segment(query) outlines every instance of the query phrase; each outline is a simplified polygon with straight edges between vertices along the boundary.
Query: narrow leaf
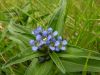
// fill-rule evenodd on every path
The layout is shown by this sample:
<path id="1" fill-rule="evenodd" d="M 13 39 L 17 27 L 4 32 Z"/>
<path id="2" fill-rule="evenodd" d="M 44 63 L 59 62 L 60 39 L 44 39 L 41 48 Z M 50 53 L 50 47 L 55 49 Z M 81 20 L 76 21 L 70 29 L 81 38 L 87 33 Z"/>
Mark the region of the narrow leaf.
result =
<path id="1" fill-rule="evenodd" d="M 51 71 L 53 64 L 53 62 L 52 61 L 48 61 L 43 63 L 39 63 L 37 59 L 33 59 L 32 63 L 31 64 L 27 70 L 26 69 L 25 75 L 49 75 L 47 74 Z"/>
<path id="2" fill-rule="evenodd" d="M 53 28 L 53 29 L 58 31 L 59 35 L 62 35 L 62 33 L 64 25 L 64 21 L 66 13 L 66 10 L 67 0 L 61 0 L 60 3 L 59 7 L 55 10 L 48 24 L 48 26 Z"/>
<path id="3" fill-rule="evenodd" d="M 100 53 L 99 53 L 95 51 L 85 49 L 81 48 L 73 47 L 68 47 L 66 51 L 59 54 L 58 55 L 61 59 L 64 66 L 67 72 L 78 72 L 83 71 L 84 66 L 85 62 L 86 64 L 87 65 L 85 70 L 84 68 L 84 71 L 97 72 L 99 72 L 100 70 L 100 63 L 99 65 L 100 61 Z M 89 54 L 91 51 L 91 55 L 89 57 L 88 56 Z M 88 62 L 87 63 L 86 62 L 87 59 L 87 57 L 88 57 Z"/>
<path id="4" fill-rule="evenodd" d="M 23 75 L 34 75 L 34 71 L 32 70 L 36 69 L 37 64 L 38 62 L 37 58 L 34 58 L 31 63 L 30 65 L 25 72 L 25 74 Z"/>
<path id="5" fill-rule="evenodd" d="M 35 71 L 35 75 L 49 75 L 47 74 L 51 71 L 53 64 L 53 62 L 52 61 L 48 61 L 44 63 L 43 63 L 38 67 L 36 73 Z"/>
<path id="6" fill-rule="evenodd" d="M 64 67 L 61 61 L 55 52 L 49 54 L 51 58 L 58 68 L 64 73 L 66 72 Z"/>
<path id="7" fill-rule="evenodd" d="M 41 54 L 35 53 L 31 51 L 29 51 L 25 52 L 27 51 L 23 52 L 15 56 L 8 60 L 8 62 L 1 68 L 5 68 L 10 66 L 14 64 L 20 63 L 31 59 L 36 57 L 41 56 Z"/>

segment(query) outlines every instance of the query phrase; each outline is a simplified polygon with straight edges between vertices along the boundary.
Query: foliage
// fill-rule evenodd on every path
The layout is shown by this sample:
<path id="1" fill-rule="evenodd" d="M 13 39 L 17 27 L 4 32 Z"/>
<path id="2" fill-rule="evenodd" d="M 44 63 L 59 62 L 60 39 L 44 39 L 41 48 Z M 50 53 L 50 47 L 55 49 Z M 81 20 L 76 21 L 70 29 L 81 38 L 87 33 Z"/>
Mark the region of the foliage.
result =
<path id="1" fill-rule="evenodd" d="M 51 75 L 85 75 L 89 74 L 92 75 L 99 75 L 100 69 L 100 51 L 99 53 L 100 47 L 100 22 L 99 24 L 100 16 L 100 9 L 98 4 L 99 0 L 48 0 L 17 0 L 19 1 L 13 0 L 1 0 L 0 3 L 0 75 Z M 58 31 L 59 35 L 60 35 L 64 36 L 62 37 L 68 40 L 68 45 L 66 51 L 58 53 L 52 52 L 54 53 L 49 53 L 49 55 L 51 59 L 45 62 L 41 63 L 39 62 L 37 58 L 44 55 L 43 53 L 33 52 L 29 44 L 29 40 L 31 39 L 35 39 L 35 38 L 31 33 L 31 31 L 37 27 L 41 26 L 44 28 L 52 27 L 53 29 Z"/>

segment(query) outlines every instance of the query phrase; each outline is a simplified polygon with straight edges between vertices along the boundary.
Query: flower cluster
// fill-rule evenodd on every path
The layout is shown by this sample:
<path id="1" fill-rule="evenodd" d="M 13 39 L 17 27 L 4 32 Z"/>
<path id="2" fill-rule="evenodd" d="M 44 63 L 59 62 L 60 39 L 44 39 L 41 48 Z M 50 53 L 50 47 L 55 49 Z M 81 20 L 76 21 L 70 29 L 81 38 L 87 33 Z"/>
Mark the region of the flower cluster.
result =
<path id="1" fill-rule="evenodd" d="M 41 50 L 44 45 L 48 48 L 48 50 L 52 51 L 56 51 L 57 52 L 66 50 L 67 41 L 62 39 L 62 37 L 60 36 L 58 36 L 58 32 L 57 31 L 53 31 L 53 29 L 51 28 L 47 28 L 49 29 L 45 30 L 41 27 L 38 27 L 38 28 L 32 31 L 32 34 L 37 38 L 35 40 L 31 39 L 29 42 L 32 47 L 32 50 L 35 51 Z"/>

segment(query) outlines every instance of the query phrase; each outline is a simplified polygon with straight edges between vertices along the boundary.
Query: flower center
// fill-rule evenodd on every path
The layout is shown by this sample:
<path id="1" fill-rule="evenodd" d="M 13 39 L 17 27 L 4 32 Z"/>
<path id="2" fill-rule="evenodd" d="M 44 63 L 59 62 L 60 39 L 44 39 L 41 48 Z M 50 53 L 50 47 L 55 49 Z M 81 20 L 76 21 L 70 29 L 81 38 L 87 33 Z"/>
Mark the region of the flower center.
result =
<path id="1" fill-rule="evenodd" d="M 46 38 L 42 39 L 45 41 L 48 39 Z"/>

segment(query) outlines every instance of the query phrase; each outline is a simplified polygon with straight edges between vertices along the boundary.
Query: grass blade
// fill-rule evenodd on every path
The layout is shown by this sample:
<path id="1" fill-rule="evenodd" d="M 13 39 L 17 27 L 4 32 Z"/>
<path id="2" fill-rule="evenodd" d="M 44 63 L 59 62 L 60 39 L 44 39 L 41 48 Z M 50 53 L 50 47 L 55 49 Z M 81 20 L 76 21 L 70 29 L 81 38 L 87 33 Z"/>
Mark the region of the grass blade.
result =
<path id="1" fill-rule="evenodd" d="M 66 72 L 64 67 L 61 61 L 55 52 L 49 54 L 51 58 L 58 68 L 64 73 Z"/>

